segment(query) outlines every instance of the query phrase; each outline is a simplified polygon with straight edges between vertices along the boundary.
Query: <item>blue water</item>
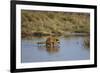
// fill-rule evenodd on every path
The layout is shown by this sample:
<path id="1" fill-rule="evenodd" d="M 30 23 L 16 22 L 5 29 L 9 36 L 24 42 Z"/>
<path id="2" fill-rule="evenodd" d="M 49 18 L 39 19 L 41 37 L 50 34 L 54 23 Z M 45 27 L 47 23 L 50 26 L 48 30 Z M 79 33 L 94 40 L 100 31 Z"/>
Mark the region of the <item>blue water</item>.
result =
<path id="1" fill-rule="evenodd" d="M 65 37 L 60 37 L 60 43 L 59 47 L 51 48 L 46 48 L 44 43 L 44 45 L 38 45 L 37 42 L 44 41 L 45 41 L 45 38 L 39 38 L 29 39 L 31 40 L 27 39 L 23 39 L 22 41 L 21 48 L 21 62 L 24 63 L 36 62 L 40 62 L 55 61 L 61 61 L 76 60 L 86 60 L 90 59 L 90 50 L 89 48 L 84 46 L 84 37 L 79 36 L 77 37 L 71 37 L 63 38 Z"/>

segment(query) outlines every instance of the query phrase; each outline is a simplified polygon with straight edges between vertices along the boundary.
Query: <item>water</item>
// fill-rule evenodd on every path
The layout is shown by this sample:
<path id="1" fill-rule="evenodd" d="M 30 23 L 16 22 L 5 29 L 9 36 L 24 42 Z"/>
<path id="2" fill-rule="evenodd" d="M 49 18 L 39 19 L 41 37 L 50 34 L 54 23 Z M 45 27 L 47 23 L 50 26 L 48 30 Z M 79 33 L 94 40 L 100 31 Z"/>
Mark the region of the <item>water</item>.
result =
<path id="1" fill-rule="evenodd" d="M 36 62 L 40 62 L 55 61 L 61 61 L 76 60 L 86 60 L 90 59 L 90 48 L 85 46 L 84 43 L 84 37 L 80 36 L 77 37 L 74 36 L 70 37 L 64 38 L 66 37 L 60 37 L 60 44 L 58 48 L 58 46 L 54 48 L 46 48 L 45 44 L 43 45 L 38 45 L 37 42 L 43 41 L 47 39 L 45 38 L 39 38 L 29 39 L 31 40 L 27 39 L 23 39 L 22 41 L 21 52 L 21 62 L 24 63 Z"/>

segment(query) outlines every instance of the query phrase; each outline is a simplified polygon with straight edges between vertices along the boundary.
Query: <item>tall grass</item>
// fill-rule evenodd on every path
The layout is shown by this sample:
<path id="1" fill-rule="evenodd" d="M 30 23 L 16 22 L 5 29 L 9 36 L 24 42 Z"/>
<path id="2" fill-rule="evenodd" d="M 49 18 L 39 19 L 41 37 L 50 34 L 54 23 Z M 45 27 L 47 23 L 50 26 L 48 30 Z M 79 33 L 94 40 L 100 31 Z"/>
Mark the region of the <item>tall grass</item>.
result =
<path id="1" fill-rule="evenodd" d="M 49 33 L 59 34 L 63 34 L 67 32 L 85 33 L 89 33 L 90 31 L 89 32 L 90 28 L 90 17 L 89 13 L 84 13 L 68 12 L 58 12 L 42 11 L 36 11 L 26 10 L 22 10 L 21 13 L 21 23 L 22 33 L 28 33 L 41 32 L 39 31 Z"/>

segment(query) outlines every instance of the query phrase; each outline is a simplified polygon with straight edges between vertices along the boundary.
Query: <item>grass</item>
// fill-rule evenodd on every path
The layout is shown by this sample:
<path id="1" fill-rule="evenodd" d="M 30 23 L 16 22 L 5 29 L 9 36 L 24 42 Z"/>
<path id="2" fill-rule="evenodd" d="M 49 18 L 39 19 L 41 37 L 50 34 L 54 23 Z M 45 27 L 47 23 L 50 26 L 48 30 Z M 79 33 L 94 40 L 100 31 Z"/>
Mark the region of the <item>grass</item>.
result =
<path id="1" fill-rule="evenodd" d="M 35 33 L 40 33 L 41 31 L 41 34 L 50 34 L 63 35 L 67 33 L 89 33 L 90 31 L 90 17 L 89 13 L 83 13 L 67 12 L 57 12 L 39 11 L 23 10 L 21 12 L 21 28 L 22 36 L 33 35 Z"/>

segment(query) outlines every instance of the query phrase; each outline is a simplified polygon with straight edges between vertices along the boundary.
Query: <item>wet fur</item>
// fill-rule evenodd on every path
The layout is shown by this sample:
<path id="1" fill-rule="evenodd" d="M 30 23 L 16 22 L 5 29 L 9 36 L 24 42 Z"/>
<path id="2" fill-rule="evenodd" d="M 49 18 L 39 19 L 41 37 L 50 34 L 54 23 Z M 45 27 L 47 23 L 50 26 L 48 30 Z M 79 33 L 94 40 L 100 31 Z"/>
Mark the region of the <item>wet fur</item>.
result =
<path id="1" fill-rule="evenodd" d="M 46 44 L 47 47 L 53 47 L 59 45 L 57 44 L 61 44 L 60 43 L 59 39 L 55 38 L 54 38 L 50 37 L 52 38 L 46 38 L 48 39 L 44 42 L 40 42 L 36 43 L 39 45 L 42 44 Z"/>

